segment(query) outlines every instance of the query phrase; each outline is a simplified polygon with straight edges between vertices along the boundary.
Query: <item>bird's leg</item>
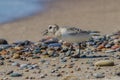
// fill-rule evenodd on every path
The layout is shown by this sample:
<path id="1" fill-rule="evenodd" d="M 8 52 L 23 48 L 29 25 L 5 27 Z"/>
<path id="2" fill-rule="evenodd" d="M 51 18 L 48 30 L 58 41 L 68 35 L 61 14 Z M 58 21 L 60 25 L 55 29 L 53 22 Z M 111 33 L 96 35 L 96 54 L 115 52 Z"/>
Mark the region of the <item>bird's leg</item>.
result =
<path id="1" fill-rule="evenodd" d="M 71 57 L 76 58 L 80 58 L 80 53 L 81 43 L 77 43 L 79 44 L 76 46 L 78 46 L 76 51 L 77 53 Z"/>
<path id="2" fill-rule="evenodd" d="M 73 46 L 73 44 L 70 45 L 70 49 L 72 52 Z"/>
<path id="3" fill-rule="evenodd" d="M 80 53 L 81 43 L 78 43 L 79 48 L 78 50 L 78 54 L 80 57 Z"/>

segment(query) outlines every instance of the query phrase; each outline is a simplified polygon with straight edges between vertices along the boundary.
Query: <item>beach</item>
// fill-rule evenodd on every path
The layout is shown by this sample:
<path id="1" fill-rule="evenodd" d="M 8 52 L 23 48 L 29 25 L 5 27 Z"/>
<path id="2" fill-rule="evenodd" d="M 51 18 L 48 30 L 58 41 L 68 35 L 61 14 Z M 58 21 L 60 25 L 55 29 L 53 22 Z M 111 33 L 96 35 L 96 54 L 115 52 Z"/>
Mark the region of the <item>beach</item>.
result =
<path id="1" fill-rule="evenodd" d="M 1 24 L 0 27 L 0 37 L 3 38 L 4 38 L 10 41 L 28 40 L 37 41 L 42 37 L 41 32 L 51 24 L 57 24 L 61 26 L 74 26 L 78 27 L 82 29 L 91 30 L 96 30 L 100 31 L 105 34 L 115 32 L 115 31 L 120 29 L 119 25 L 120 25 L 119 21 L 120 21 L 119 15 L 120 16 L 119 0 L 114 1 L 112 0 L 91 0 L 92 1 L 86 0 L 75 0 L 74 2 L 71 0 L 60 0 L 52 2 L 49 4 L 48 2 L 48 5 L 44 11 L 37 15 L 30 17 L 14 21 L 10 22 L 11 23 Z"/>
<path id="2" fill-rule="evenodd" d="M 48 28 L 48 25 L 54 24 L 58 24 L 60 27 L 64 26 L 77 27 L 84 30 L 99 31 L 101 35 L 110 34 L 111 34 L 120 30 L 120 0 L 56 0 L 48 3 L 43 11 L 33 16 L 28 16 L 30 17 L 20 19 L 3 24 L 0 24 L 0 38 L 4 39 L 8 41 L 8 43 L 12 43 L 14 42 L 27 40 L 31 41 L 36 42 L 40 40 L 44 37 L 42 34 L 44 30 Z M 11 59 L 7 58 L 5 58 L 5 65 L 1 66 L 0 68 L 0 72 L 4 72 L 5 70 L 9 71 L 13 70 L 16 72 L 22 73 L 23 75 L 19 77 L 11 77 L 7 74 L 7 78 L 11 80 L 22 80 L 20 79 L 27 80 L 78 80 L 118 80 L 120 76 L 120 73 L 113 73 L 117 71 L 120 72 L 120 64 L 119 59 L 115 57 L 117 56 L 112 55 L 112 58 L 109 54 L 109 52 L 104 52 L 110 49 L 111 50 L 110 54 L 112 52 L 111 48 L 100 47 L 100 51 L 96 52 L 95 51 L 95 56 L 91 56 L 96 58 L 82 58 L 76 59 L 69 57 L 62 58 L 61 56 L 53 58 L 46 56 L 39 54 L 35 54 L 35 59 L 33 59 L 34 54 L 32 57 L 24 57 L 28 59 L 26 60 L 21 60 L 21 58 L 15 59 L 11 58 L 11 55 L 9 55 Z M 94 63 L 101 60 L 110 60 L 114 61 L 115 65 L 110 66 L 106 67 L 96 67 L 96 66 L 92 64 Z M 28 64 L 28 66 L 34 66 L 35 69 L 31 69 L 27 68 L 22 69 L 14 62 L 18 62 L 20 66 L 21 65 L 24 64 Z M 64 79 L 62 78 L 66 76 L 68 76 L 72 77 L 76 76 L 80 79 L 74 78 L 76 79 Z M 100 77 L 100 78 L 95 75 L 91 74 L 92 73 L 98 73 L 101 72 Z M 21 51 L 21 47 L 17 46 L 14 48 L 18 49 L 18 55 L 20 49 Z M 120 50 L 116 50 L 115 55 L 119 55 Z M 41 68 L 40 69 L 36 68 L 36 64 L 37 65 Z M 96 56 L 106 56 L 97 58 Z M 27 47 L 30 47 L 32 45 L 27 45 Z M 37 47 L 35 45 L 34 47 L 33 50 Z M 27 55 L 22 54 L 22 57 Z M 45 51 L 43 47 L 43 52 Z M 114 41 L 112 38 L 111 41 L 113 40 L 114 43 Z M 37 44 L 38 48 L 39 44 Z M 49 52 L 49 48 L 47 48 L 48 50 Z M 3 80 L 7 80 L 7 79 L 3 79 Z M 117 48 L 120 48 L 120 44 L 119 47 Z M 26 47 L 23 46 L 25 49 Z M 6 67 L 4 66 L 9 65 Z M 109 38 L 108 41 L 110 41 Z M 107 59 L 106 57 L 107 54 Z M 9 61 L 11 60 L 12 62 Z"/>

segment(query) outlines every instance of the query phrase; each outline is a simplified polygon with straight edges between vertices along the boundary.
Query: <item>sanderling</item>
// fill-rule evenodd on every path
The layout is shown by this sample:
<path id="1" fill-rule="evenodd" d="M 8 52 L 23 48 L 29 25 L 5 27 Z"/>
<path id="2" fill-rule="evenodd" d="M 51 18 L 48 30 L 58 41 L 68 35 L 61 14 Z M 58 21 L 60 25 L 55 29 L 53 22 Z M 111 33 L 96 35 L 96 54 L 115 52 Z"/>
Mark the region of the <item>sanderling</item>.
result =
<path id="1" fill-rule="evenodd" d="M 47 30 L 45 30 L 44 35 L 50 34 L 49 33 L 54 35 L 55 37 L 64 41 L 66 41 L 72 43 L 79 43 L 79 50 L 80 52 L 81 42 L 89 40 L 91 37 L 90 33 L 87 31 L 82 30 L 78 28 L 72 27 L 59 27 L 59 26 L 55 24 L 53 25 L 49 25 Z"/>

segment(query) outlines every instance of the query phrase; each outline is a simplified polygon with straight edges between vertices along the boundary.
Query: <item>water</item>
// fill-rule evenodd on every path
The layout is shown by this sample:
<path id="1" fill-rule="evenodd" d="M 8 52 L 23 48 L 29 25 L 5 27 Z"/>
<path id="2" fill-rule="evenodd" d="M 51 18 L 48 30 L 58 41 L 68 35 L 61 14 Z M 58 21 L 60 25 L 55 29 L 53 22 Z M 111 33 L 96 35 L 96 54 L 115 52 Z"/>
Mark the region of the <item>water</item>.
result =
<path id="1" fill-rule="evenodd" d="M 4 23 L 14 20 L 24 17 L 37 13 L 38 11 L 42 11 L 43 9 L 43 4 L 46 0 L 0 0 L 0 23 Z M 47 0 L 48 1 L 50 0 Z"/>

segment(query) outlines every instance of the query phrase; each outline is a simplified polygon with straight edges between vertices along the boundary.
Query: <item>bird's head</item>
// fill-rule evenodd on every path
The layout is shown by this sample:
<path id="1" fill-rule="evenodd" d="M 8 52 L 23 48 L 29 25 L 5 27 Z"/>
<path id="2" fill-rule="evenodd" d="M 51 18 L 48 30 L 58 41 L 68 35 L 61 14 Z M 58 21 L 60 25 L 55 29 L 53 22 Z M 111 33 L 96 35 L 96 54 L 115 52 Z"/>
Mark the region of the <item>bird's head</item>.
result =
<path id="1" fill-rule="evenodd" d="M 59 26 L 56 24 L 52 25 L 50 25 L 49 24 L 48 29 L 46 29 L 43 33 L 43 35 L 48 35 L 48 33 L 52 33 L 54 36 L 55 34 L 59 29 Z"/>

